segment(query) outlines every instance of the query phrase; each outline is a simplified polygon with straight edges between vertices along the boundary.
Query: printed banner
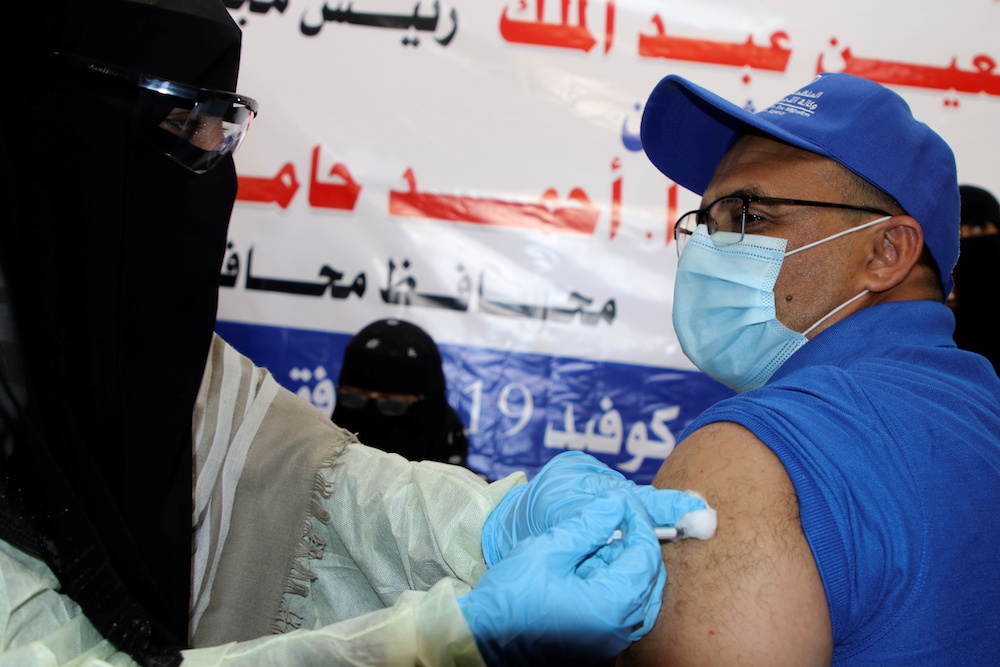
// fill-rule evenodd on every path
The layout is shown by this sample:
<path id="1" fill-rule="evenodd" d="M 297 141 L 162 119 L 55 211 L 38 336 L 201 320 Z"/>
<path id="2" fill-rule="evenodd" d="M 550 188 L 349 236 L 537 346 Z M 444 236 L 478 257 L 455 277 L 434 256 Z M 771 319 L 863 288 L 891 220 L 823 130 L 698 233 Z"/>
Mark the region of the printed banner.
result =
<path id="1" fill-rule="evenodd" d="M 245 34 L 239 91 L 259 100 L 262 109 L 236 159 L 240 184 L 220 284 L 219 334 L 327 414 L 333 413 L 341 355 L 351 335 L 372 321 L 394 316 L 422 326 L 441 346 L 451 401 L 470 432 L 470 467 L 493 479 L 518 468 L 532 473 L 560 450 L 586 450 L 638 481 L 649 482 L 687 424 L 709 405 L 732 393 L 694 369 L 679 348 L 669 317 L 676 255 L 671 227 L 680 214 L 700 206 L 700 197 L 669 182 L 646 159 L 637 133 L 645 98 L 663 75 L 678 73 L 750 109 L 764 108 L 825 71 L 846 71 L 890 85 L 957 150 L 961 180 L 997 191 L 992 160 L 1000 145 L 994 125 L 1000 109 L 1000 72 L 994 72 L 1000 1 L 980 0 L 922 5 L 919 18 L 903 0 L 870 3 L 853 0 L 822 3 L 610 0 L 412 1 L 225 0 Z"/>

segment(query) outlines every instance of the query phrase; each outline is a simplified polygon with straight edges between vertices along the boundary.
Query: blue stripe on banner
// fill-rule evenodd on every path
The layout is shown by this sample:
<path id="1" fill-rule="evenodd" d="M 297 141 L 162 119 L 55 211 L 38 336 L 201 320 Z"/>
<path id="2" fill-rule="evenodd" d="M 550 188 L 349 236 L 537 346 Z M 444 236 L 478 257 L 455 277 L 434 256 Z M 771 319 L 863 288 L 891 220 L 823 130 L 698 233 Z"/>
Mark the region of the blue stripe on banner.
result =
<path id="1" fill-rule="evenodd" d="M 440 345 L 448 387 L 448 400 L 462 418 L 470 436 L 469 467 L 493 480 L 520 469 L 532 476 L 549 458 L 566 449 L 587 451 L 640 484 L 650 482 L 684 428 L 708 406 L 734 393 L 700 372 L 455 345 Z M 217 333 L 258 365 L 268 368 L 280 383 L 331 416 L 335 403 L 335 387 L 343 352 L 352 335 L 219 321 Z"/>

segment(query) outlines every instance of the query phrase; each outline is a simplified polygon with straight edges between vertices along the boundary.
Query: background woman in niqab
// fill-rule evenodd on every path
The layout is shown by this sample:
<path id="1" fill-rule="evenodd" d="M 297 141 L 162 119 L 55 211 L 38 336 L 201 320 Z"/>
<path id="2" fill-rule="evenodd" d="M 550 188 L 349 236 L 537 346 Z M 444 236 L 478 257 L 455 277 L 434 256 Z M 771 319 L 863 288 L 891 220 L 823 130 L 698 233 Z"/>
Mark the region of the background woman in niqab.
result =
<path id="1" fill-rule="evenodd" d="M 346 348 L 338 383 L 338 400 L 332 419 L 338 425 L 358 434 L 360 441 L 385 451 L 394 452 L 414 461 L 429 460 L 465 465 L 468 449 L 468 442 L 460 418 L 446 400 L 446 383 L 439 349 L 429 334 L 417 325 L 397 319 L 386 319 L 369 324 L 353 337 Z M 364 400 L 367 394 L 406 396 L 411 402 L 401 414 L 390 414 L 374 400 L 352 401 L 347 392 L 356 393 Z"/>

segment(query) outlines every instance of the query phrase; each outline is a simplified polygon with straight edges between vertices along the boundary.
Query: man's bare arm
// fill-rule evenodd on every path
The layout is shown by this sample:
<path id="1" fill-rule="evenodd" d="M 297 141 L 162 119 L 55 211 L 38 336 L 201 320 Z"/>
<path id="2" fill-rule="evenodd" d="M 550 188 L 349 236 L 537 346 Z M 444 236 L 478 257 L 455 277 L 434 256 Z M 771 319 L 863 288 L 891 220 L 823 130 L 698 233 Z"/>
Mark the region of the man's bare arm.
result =
<path id="1" fill-rule="evenodd" d="M 723 422 L 706 426 L 689 436 L 668 458 L 653 481 L 655 486 L 699 491 L 718 513 L 718 533 L 709 541 L 688 540 L 663 546 L 668 575 L 663 607 L 651 633 L 619 657 L 618 665 L 829 665 L 832 657 L 832 634 L 826 598 L 814 560 L 800 526 L 797 498 L 792 483 L 777 457 L 747 429 L 733 423 Z"/>

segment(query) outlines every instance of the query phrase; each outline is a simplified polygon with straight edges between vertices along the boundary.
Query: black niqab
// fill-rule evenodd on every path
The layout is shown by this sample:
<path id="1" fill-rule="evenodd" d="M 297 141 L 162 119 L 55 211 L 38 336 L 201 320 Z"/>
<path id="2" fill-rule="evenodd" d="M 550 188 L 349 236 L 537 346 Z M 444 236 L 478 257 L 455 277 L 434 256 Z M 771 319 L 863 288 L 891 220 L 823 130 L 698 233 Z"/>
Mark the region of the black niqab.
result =
<path id="1" fill-rule="evenodd" d="M 235 91 L 241 34 L 217 0 L 64 0 L 60 2 L 3 2 L 3 47 L 8 65 L 5 102 L 0 112 L 0 144 L 5 210 L 0 225 L 0 258 L 17 327 L 20 357 L 4 369 L 4 378 L 13 377 L 15 364 L 23 367 L 28 399 L 0 418 L 13 435 L 1 459 L 4 538 L 45 560 L 102 634 L 143 663 L 176 662 L 186 644 L 191 550 L 191 416 L 215 321 L 218 277 L 235 190 L 235 173 L 231 158 L 205 175 L 192 174 L 139 139 L 147 118 L 134 115 L 138 89 L 52 62 L 50 51 L 70 53 L 201 87 Z"/>
<path id="2" fill-rule="evenodd" d="M 415 403 L 402 416 L 388 416 L 381 413 L 373 400 L 360 410 L 348 408 L 338 401 L 332 418 L 336 424 L 358 434 L 359 439 L 366 444 L 386 451 L 398 453 L 410 460 L 432 460 L 465 465 L 468 443 L 458 416 L 447 403 L 445 393 L 446 385 L 440 353 L 434 340 L 421 328 L 411 323 L 395 319 L 387 319 L 368 324 L 352 338 L 345 350 L 339 384 L 374 392 L 418 395 L 424 398 Z"/>

